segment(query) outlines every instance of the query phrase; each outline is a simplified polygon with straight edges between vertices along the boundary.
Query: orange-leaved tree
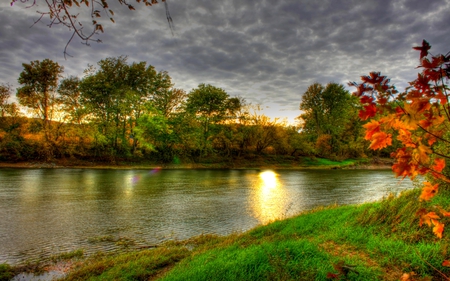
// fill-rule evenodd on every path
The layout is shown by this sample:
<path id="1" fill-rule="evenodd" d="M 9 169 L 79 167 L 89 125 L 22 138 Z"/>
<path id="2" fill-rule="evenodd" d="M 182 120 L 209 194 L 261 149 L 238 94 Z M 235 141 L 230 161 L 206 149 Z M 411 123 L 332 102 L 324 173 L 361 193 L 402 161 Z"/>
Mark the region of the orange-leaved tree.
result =
<path id="1" fill-rule="evenodd" d="M 363 107 L 359 114 L 360 118 L 369 122 L 364 125 L 366 132 L 365 139 L 370 141 L 370 148 L 375 150 L 384 148 L 391 145 L 395 137 L 399 142 L 401 147 L 391 154 L 395 161 L 392 168 L 396 176 L 414 178 L 419 175 L 423 175 L 427 179 L 424 183 L 420 197 L 421 201 L 428 201 L 435 196 L 442 185 L 450 182 L 449 175 L 445 173 L 446 159 L 450 159 L 450 91 L 448 85 L 450 77 L 450 52 L 445 55 L 433 55 L 429 52 L 431 45 L 423 39 L 422 46 L 412 48 L 420 52 L 420 63 L 418 67 L 421 71 L 415 80 L 411 82 L 404 92 L 397 91 L 386 76 L 382 76 L 379 72 L 373 72 L 366 76 L 361 77 L 362 83 L 352 82 L 348 84 L 357 88 L 353 94 L 359 97 Z M 417 213 L 420 217 L 420 226 L 424 223 L 433 227 L 433 233 L 441 239 L 445 227 L 440 217 L 450 216 L 450 213 L 440 208 L 435 212 L 421 208 Z"/>

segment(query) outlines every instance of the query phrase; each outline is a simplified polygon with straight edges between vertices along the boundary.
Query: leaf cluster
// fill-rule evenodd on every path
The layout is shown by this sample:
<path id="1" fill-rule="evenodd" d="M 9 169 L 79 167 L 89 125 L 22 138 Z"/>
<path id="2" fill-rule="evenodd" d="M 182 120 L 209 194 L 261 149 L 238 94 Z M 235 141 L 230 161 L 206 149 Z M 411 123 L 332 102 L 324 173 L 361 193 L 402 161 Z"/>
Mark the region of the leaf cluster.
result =
<path id="1" fill-rule="evenodd" d="M 424 176 L 428 179 L 424 184 L 419 200 L 429 201 L 437 194 L 440 187 L 445 186 L 450 182 L 449 176 L 445 169 L 447 161 L 450 157 L 449 149 L 450 141 L 448 133 L 450 122 L 449 87 L 450 53 L 443 55 L 433 55 L 428 52 L 432 46 L 424 39 L 421 46 L 412 48 L 420 52 L 420 63 L 418 67 L 421 71 L 415 80 L 410 82 L 404 92 L 400 92 L 391 84 L 389 79 L 378 72 L 373 72 L 366 76 L 361 77 L 362 83 L 353 82 L 348 84 L 357 88 L 353 94 L 358 97 L 363 105 L 363 109 L 359 113 L 361 120 L 371 120 L 363 126 L 366 130 L 365 139 L 371 142 L 369 148 L 376 150 L 391 146 L 394 138 L 400 143 L 400 147 L 390 155 L 396 160 L 393 169 L 396 176 L 414 178 L 419 175 Z M 426 224 L 433 227 L 433 233 L 441 239 L 444 229 L 444 224 L 440 222 L 440 217 L 434 212 L 421 209 L 416 213 L 420 218 L 420 224 Z M 443 216 L 447 215 L 447 211 L 441 210 Z"/>

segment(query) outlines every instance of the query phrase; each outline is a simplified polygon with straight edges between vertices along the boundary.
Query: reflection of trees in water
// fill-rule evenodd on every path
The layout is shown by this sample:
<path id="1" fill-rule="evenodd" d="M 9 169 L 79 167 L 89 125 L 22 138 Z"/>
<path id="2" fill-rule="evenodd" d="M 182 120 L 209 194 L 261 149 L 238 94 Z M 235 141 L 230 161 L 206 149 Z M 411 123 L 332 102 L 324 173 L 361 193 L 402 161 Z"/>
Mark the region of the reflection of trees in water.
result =
<path id="1" fill-rule="evenodd" d="M 150 244 L 173 238 L 183 239 L 203 233 L 216 233 L 222 235 L 235 231 L 247 230 L 257 225 L 286 217 L 319 205 L 359 203 L 364 201 L 382 198 L 384 191 L 406 189 L 412 186 L 407 179 L 399 184 L 390 171 L 332 170 L 306 170 L 302 171 L 282 170 L 272 173 L 248 170 L 166 170 L 155 172 L 151 170 L 100 170 L 50 169 L 46 170 L 0 170 L 1 181 L 0 216 L 0 228 L 5 230 L 0 237 L 0 253 L 11 253 L 52 245 L 59 247 L 64 240 L 64 247 L 74 248 L 85 247 L 86 238 L 105 235 L 128 237 L 138 241 L 144 239 Z"/>

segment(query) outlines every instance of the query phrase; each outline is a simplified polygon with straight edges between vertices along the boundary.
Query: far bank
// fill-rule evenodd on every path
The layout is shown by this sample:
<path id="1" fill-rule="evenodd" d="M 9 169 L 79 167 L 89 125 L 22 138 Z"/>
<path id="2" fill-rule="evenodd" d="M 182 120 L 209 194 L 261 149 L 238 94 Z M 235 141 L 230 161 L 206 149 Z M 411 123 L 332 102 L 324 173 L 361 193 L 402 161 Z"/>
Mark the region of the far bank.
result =
<path id="1" fill-rule="evenodd" d="M 128 158 L 129 159 L 116 159 L 109 161 L 94 159 L 87 160 L 71 158 L 55 159 L 47 161 L 0 162 L 0 168 L 77 168 L 100 169 L 262 169 L 260 170 L 269 169 L 277 170 L 284 169 L 294 170 L 311 169 L 390 169 L 394 160 L 387 158 L 370 158 L 338 160 L 310 157 L 293 157 L 283 156 L 265 155 L 250 157 L 233 159 L 232 161 L 219 161 L 222 159 L 209 159 L 198 162 L 186 161 L 174 161 L 170 163 L 163 163 L 152 161 Z"/>

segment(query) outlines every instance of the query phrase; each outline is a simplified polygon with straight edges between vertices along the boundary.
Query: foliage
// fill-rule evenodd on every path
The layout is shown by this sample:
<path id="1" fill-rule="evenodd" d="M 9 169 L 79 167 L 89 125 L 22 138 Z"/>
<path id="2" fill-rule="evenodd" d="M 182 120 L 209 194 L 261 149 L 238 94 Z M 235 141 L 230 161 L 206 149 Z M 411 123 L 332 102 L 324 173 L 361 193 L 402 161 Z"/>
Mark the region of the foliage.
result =
<path id="1" fill-rule="evenodd" d="M 57 91 L 58 82 L 64 68 L 57 63 L 49 59 L 46 59 L 42 61 L 33 61 L 29 64 L 22 64 L 24 69 L 20 74 L 18 82 L 23 86 L 17 89 L 17 98 L 20 104 L 30 108 L 43 120 L 44 127 L 45 129 L 50 119 L 54 118 L 53 114 L 59 102 Z"/>
<path id="2" fill-rule="evenodd" d="M 7 264 L 0 264 L 0 281 L 8 281 L 12 279 L 14 277 L 15 273 L 12 267 Z"/>
<path id="3" fill-rule="evenodd" d="M 9 98 L 11 95 L 11 86 L 7 84 L 0 84 L 0 117 L 4 117 L 6 115 L 8 103 L 7 102 Z"/>
<path id="4" fill-rule="evenodd" d="M 83 76 L 71 76 L 60 79 L 63 67 L 48 59 L 25 64 L 19 80 L 23 85 L 16 91 L 20 104 L 34 111 L 39 118 L 22 118 L 20 114 L 21 107 L 14 103 L 7 103 L 11 90 L 9 84 L 2 84 L 0 109 L 4 117 L 0 126 L 0 159 L 4 161 L 20 161 L 35 160 L 48 161 L 58 159 L 101 161 L 116 163 L 120 161 L 152 161 L 158 163 L 187 163 L 206 162 L 233 168 L 238 162 L 250 166 L 267 163 L 278 165 L 294 165 L 303 161 L 298 157 L 323 156 L 339 161 L 348 158 L 359 158 L 365 155 L 364 144 L 355 108 L 342 105 L 332 105 L 337 116 L 342 107 L 348 116 L 340 123 L 327 124 L 331 119 L 320 125 L 328 130 L 318 134 L 308 129 L 314 120 L 303 114 L 304 127 L 300 128 L 278 118 L 273 119 L 263 114 L 261 106 L 249 104 L 242 98 L 229 96 L 225 90 L 208 84 L 201 84 L 187 93 L 182 89 L 175 88 L 170 75 L 165 71 L 157 71 L 145 62 L 129 62 L 126 56 L 104 58 L 94 66 L 89 64 Z M 331 104 L 335 94 L 346 100 L 350 97 L 351 105 L 355 102 L 339 84 L 329 84 L 324 90 L 327 104 Z"/>
<path id="5" fill-rule="evenodd" d="M 302 132 L 308 137 L 309 141 L 314 148 L 316 156 L 338 158 L 359 157 L 364 155 L 363 150 L 352 150 L 356 143 L 361 142 L 359 138 L 361 122 L 357 119 L 357 110 L 359 103 L 357 99 L 351 96 L 349 92 L 345 90 L 343 85 L 334 83 L 330 83 L 325 86 L 318 83 L 314 83 L 308 87 L 307 91 L 303 94 L 300 109 L 304 112 L 298 117 L 302 123 Z"/>
<path id="6" fill-rule="evenodd" d="M 188 94 L 186 104 L 186 112 L 193 115 L 202 125 L 202 140 L 201 149 L 203 155 L 210 147 L 210 141 L 209 139 L 213 130 L 218 128 L 218 124 L 227 120 L 231 120 L 236 118 L 236 113 L 242 105 L 238 98 L 231 98 L 223 89 L 207 84 L 201 84 L 196 88 L 194 89 Z"/>
<path id="7" fill-rule="evenodd" d="M 122 56 L 115 58 L 107 58 L 98 62 L 99 70 L 87 69 L 87 75 L 80 81 L 78 91 L 80 92 L 82 104 L 87 109 L 89 113 L 86 117 L 97 124 L 99 131 L 105 136 L 114 152 L 125 154 L 135 152 L 138 144 L 138 139 L 134 138 L 134 128 L 146 107 L 155 96 L 160 96 L 162 92 L 168 91 L 172 85 L 171 80 L 167 73 L 163 72 L 157 73 L 153 66 L 147 66 L 145 62 L 127 64 L 127 58 Z"/>
<path id="8" fill-rule="evenodd" d="M 448 171 L 445 170 L 446 160 L 450 158 L 450 136 L 448 132 L 450 117 L 448 78 L 450 78 L 450 52 L 446 55 L 432 55 L 427 52 L 431 47 L 428 42 L 424 40 L 421 46 L 413 48 L 420 51 L 420 66 L 422 70 L 414 81 L 410 82 L 408 87 L 401 93 L 392 85 L 387 77 L 375 72 L 361 77 L 362 83 L 349 83 L 357 88 L 355 94 L 364 106 L 359 115 L 362 120 L 371 120 L 364 126 L 366 130 L 365 138 L 370 141 L 370 148 L 376 150 L 392 145 L 393 139 L 397 139 L 401 145 L 391 156 L 396 159 L 392 169 L 396 176 L 414 178 L 419 175 L 425 176 L 429 180 L 424 183 L 420 199 L 425 205 L 416 212 L 420 219 L 420 225 L 425 224 L 433 227 L 433 232 L 437 237 L 442 238 L 444 227 L 441 218 L 447 217 L 449 213 L 438 207 L 438 213 L 427 210 L 425 203 L 433 199 L 440 189 L 446 187 L 450 181 Z"/>

